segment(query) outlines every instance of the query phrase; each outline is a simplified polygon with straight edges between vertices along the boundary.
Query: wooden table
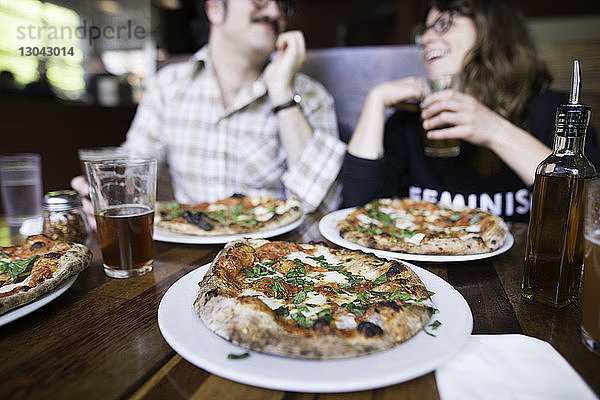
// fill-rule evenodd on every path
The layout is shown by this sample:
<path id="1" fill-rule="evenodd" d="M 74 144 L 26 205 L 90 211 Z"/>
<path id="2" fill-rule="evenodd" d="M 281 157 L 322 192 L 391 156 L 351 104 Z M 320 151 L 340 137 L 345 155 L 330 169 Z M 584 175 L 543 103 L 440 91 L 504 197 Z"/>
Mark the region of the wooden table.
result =
<path id="1" fill-rule="evenodd" d="M 89 399 L 133 398 L 138 399 L 174 399 L 183 398 L 206 399 L 347 399 L 433 399 L 439 397 L 433 373 L 401 384 L 369 391 L 341 394 L 286 393 L 239 384 L 211 374 L 185 361 L 168 346 L 158 329 L 157 310 L 162 296 L 173 283 L 190 271 L 209 262 L 222 246 L 218 245 L 181 245 L 156 242 L 154 271 L 142 277 L 127 279 L 109 279 L 103 273 L 98 243 L 93 243 L 94 260 L 66 293 L 44 307 L 0 328 L 0 378 L 0 399 L 42 398 Z M 577 303 L 558 311 L 521 299 L 520 290 L 527 225 L 515 224 L 511 228 L 516 244 L 506 253 L 486 260 L 458 263 L 417 263 L 449 282 L 464 296 L 471 308 L 474 319 L 473 333 L 521 333 L 543 339 L 551 343 L 581 375 L 596 393 L 600 393 L 600 358 L 584 348 L 580 336 L 581 305 Z M 297 230 L 277 238 L 298 241 L 323 240 L 317 226 L 320 215 L 310 215 Z"/>

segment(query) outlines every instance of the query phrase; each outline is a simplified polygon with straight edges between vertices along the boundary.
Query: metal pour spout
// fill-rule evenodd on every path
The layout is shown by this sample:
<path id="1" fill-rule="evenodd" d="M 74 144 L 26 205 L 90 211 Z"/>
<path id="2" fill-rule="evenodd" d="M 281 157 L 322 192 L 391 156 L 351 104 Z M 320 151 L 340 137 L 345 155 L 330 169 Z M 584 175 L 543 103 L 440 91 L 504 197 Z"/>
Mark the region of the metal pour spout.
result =
<path id="1" fill-rule="evenodd" d="M 573 67 L 571 87 L 570 98 L 569 104 L 579 104 L 579 100 L 581 87 L 581 78 L 580 65 L 579 60 L 573 60 Z"/>

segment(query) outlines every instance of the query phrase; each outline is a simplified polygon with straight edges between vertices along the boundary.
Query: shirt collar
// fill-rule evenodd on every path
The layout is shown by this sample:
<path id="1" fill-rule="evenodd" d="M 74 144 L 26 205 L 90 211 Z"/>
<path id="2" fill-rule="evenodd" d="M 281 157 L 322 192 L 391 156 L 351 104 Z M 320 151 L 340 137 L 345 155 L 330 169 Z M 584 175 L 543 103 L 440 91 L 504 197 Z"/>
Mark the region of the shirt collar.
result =
<path id="1" fill-rule="evenodd" d="M 219 119 L 227 117 L 243 109 L 252 103 L 258 101 L 267 95 L 267 88 L 264 79 L 264 71 L 257 80 L 245 86 L 239 93 L 230 109 L 226 110 L 224 115 Z M 193 55 L 191 59 L 196 65 L 195 73 L 197 73 L 203 69 L 209 69 L 214 76 L 214 72 L 209 55 L 209 46 L 205 45 L 195 53 Z"/>
<path id="2" fill-rule="evenodd" d="M 205 45 L 192 55 L 191 60 L 195 65 L 195 71 L 196 73 L 210 64 L 210 60 L 208 48 L 208 45 Z"/>

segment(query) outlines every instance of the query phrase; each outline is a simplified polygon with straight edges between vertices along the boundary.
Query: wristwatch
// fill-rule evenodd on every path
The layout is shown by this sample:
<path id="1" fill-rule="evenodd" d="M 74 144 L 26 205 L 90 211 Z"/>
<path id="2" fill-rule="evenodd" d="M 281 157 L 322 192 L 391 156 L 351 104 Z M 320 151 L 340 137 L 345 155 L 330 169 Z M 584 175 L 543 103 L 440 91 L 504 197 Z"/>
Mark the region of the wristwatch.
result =
<path id="1" fill-rule="evenodd" d="M 295 94 L 292 98 L 292 99 L 286 102 L 273 107 L 272 111 L 273 113 L 277 113 L 282 110 L 298 105 L 299 105 L 302 99 L 300 95 L 299 94 Z"/>

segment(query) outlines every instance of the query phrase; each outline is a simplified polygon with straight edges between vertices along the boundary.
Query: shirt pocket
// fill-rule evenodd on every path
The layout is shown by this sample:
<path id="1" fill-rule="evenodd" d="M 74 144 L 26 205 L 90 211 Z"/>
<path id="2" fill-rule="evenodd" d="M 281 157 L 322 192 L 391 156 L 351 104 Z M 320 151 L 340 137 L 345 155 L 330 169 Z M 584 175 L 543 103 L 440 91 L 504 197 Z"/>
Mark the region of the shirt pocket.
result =
<path id="1" fill-rule="evenodd" d="M 241 126 L 234 145 L 237 150 L 234 154 L 236 175 L 238 176 L 238 181 L 248 186 L 255 187 L 275 188 L 281 186 L 281 177 L 287 168 L 286 161 L 286 155 L 279 137 L 277 121 L 273 116 L 262 118 L 256 118 L 252 123 Z"/>

